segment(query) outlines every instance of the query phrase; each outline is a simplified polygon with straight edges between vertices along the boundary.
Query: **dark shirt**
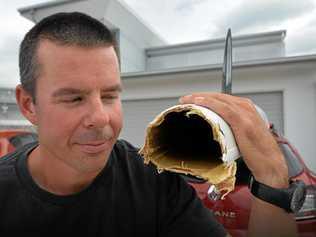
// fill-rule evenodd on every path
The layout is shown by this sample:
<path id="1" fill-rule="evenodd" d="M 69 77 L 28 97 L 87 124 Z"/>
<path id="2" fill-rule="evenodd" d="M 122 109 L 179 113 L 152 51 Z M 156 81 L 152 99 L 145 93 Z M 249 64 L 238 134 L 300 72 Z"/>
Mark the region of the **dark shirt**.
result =
<path id="1" fill-rule="evenodd" d="M 135 148 L 125 141 L 120 140 L 115 145 L 106 166 L 87 188 L 76 194 L 64 196 L 59 196 L 48 192 L 40 188 L 33 180 L 27 167 L 28 154 L 38 145 L 36 143 L 30 144 L 0 159 L 0 236 L 15 236 L 19 234 L 38 236 L 69 235 L 78 234 L 82 236 L 162 236 L 225 236 L 225 231 L 221 225 L 217 223 L 212 213 L 202 205 L 193 188 L 177 175 L 169 172 L 158 173 L 152 165 L 144 165 L 142 159 Z"/>

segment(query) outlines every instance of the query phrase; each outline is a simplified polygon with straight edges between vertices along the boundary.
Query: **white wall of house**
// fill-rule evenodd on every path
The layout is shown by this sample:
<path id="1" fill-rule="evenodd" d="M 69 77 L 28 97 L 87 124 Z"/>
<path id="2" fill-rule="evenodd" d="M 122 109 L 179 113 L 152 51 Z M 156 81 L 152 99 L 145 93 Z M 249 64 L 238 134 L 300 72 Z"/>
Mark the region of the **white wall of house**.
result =
<path id="1" fill-rule="evenodd" d="M 284 134 L 297 148 L 309 167 L 316 172 L 316 148 L 315 144 L 316 136 L 316 125 L 315 121 L 316 115 L 316 55 L 309 57 L 300 57 L 286 58 L 282 61 L 264 60 L 260 62 L 244 64 L 235 64 L 233 72 L 233 92 L 238 94 L 243 93 L 252 93 L 275 92 L 279 91 L 283 93 Z M 138 100 L 170 98 L 176 98 L 188 93 L 200 91 L 220 91 L 222 74 L 221 65 L 214 65 L 181 70 L 177 69 L 164 72 L 127 74 L 123 75 L 123 83 L 125 90 L 123 96 L 123 103 L 132 100 Z M 129 126 L 129 117 L 125 117 L 125 127 Z M 144 129 L 138 131 L 144 134 Z M 124 139 L 124 130 L 122 136 Z M 144 124 L 144 128 L 148 124 Z"/>

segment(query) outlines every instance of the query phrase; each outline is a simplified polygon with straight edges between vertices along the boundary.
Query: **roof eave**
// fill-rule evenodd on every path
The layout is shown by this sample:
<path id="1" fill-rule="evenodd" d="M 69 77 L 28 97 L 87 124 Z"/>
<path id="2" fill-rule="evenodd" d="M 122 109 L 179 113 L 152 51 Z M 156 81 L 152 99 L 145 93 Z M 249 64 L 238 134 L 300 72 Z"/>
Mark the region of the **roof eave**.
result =
<path id="1" fill-rule="evenodd" d="M 143 77 L 163 75 L 172 74 L 186 73 L 202 71 L 217 70 L 222 70 L 222 64 L 211 64 L 213 65 L 207 64 L 209 65 L 192 66 L 175 68 L 171 68 L 162 70 L 152 71 L 132 72 L 126 73 L 122 73 L 122 79 L 130 79 Z M 275 58 L 265 59 L 246 61 L 242 61 L 233 63 L 233 67 L 236 68 L 254 67 L 261 66 L 267 66 L 284 64 L 295 63 L 299 63 L 312 61 L 316 61 L 316 54 L 312 54 L 310 55 L 295 56 L 287 57 Z"/>

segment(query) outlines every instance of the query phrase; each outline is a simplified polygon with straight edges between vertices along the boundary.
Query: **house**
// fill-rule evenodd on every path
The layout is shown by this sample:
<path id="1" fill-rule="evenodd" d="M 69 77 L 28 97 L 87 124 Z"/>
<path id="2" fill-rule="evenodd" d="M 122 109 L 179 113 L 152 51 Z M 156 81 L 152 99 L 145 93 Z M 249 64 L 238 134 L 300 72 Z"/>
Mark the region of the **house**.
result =
<path id="1" fill-rule="evenodd" d="M 19 12 L 25 17 L 35 22 L 53 13 L 63 11 L 79 11 L 84 12 L 98 19 L 110 28 L 114 33 L 119 44 L 123 85 L 124 89 L 122 97 L 124 113 L 124 128 L 120 137 L 128 140 L 137 145 L 143 145 L 146 126 L 158 113 L 170 106 L 176 104 L 179 97 L 190 92 L 203 91 L 221 91 L 222 66 L 224 47 L 224 38 L 173 45 L 169 45 L 158 35 L 134 12 L 125 4 L 118 0 L 69 0 L 67 1 L 57 1 L 20 8 Z M 290 57 L 286 55 L 284 39 L 287 35 L 285 30 L 248 35 L 233 35 L 233 94 L 251 98 L 255 103 L 265 110 L 271 122 L 293 142 L 310 168 L 316 172 L 316 146 L 314 145 L 316 138 L 316 55 L 305 55 Z M 13 112 L 15 124 L 21 117 Z M 7 114 L 6 124 L 11 121 Z M 6 120 L 0 117 L 0 122 Z M 2 107 L 2 111 L 8 110 Z"/>

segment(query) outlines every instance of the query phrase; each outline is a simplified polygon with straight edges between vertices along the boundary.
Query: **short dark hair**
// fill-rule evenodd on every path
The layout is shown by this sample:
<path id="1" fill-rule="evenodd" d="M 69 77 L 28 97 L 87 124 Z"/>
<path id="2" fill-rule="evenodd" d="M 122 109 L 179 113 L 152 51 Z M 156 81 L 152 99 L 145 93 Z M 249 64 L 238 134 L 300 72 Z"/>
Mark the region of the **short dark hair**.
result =
<path id="1" fill-rule="evenodd" d="M 20 79 L 22 86 L 32 97 L 34 104 L 36 100 L 36 81 L 40 72 L 40 65 L 37 58 L 37 51 L 40 41 L 44 39 L 47 39 L 60 45 L 64 45 L 86 47 L 111 46 L 116 47 L 115 40 L 110 30 L 101 22 L 85 14 L 77 12 L 73 12 L 69 13 L 59 13 L 51 15 L 43 19 L 34 26 L 25 36 L 20 46 L 19 57 L 19 61 Z"/>

